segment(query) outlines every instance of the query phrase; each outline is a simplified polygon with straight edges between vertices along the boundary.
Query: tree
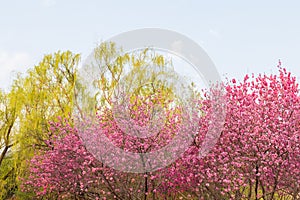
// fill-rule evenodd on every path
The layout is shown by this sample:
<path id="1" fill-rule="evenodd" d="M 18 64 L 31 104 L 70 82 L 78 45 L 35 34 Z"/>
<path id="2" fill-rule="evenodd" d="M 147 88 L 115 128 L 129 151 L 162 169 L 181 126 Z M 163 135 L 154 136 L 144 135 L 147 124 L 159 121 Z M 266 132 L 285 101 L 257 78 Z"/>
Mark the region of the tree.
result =
<path id="1" fill-rule="evenodd" d="M 1 177 L 5 177 L 0 181 L 4 186 L 3 194 L 3 198 L 7 198 L 16 191 L 11 192 L 7 187 L 11 185 L 12 190 L 18 190 L 18 186 L 22 177 L 26 176 L 27 162 L 33 156 L 35 149 L 44 149 L 47 147 L 44 142 L 49 138 L 49 121 L 57 121 L 59 116 L 65 119 L 69 119 L 73 111 L 74 103 L 74 91 L 76 76 L 76 67 L 80 59 L 79 55 L 68 52 L 58 52 L 52 55 L 46 55 L 42 61 L 32 69 L 27 72 L 25 76 L 19 75 L 13 83 L 11 90 L 3 100 L 4 109 L 1 115 L 1 122 L 3 122 L 3 127 L 0 134 L 6 136 L 0 141 L 5 143 L 2 160 L 10 160 L 9 164 L 1 164 Z M 12 149 L 8 155 L 7 148 Z M 4 172 L 6 168 L 9 172 Z"/>
<path id="2" fill-rule="evenodd" d="M 92 54 L 87 60 L 84 65 L 80 70 L 78 82 L 80 84 L 77 88 L 78 105 L 83 105 L 81 109 L 89 109 L 93 114 L 102 109 L 103 108 L 111 107 L 119 89 L 124 84 L 127 86 L 122 89 L 127 91 L 121 91 L 133 95 L 148 96 L 155 93 L 156 90 L 161 90 L 161 96 L 164 92 L 164 97 L 160 97 L 166 101 L 173 99 L 172 91 L 166 87 L 166 84 L 159 82 L 156 76 L 160 74 L 168 75 L 166 71 L 172 69 L 172 65 L 171 61 L 166 59 L 163 55 L 157 54 L 154 50 L 146 49 L 142 51 L 138 51 L 126 53 L 123 52 L 122 49 L 112 42 L 105 42 L 97 46 L 94 50 Z M 154 66 L 157 66 L 159 72 L 153 70 Z M 87 95 L 91 98 L 86 103 Z"/>
<path id="3" fill-rule="evenodd" d="M 18 114 L 20 109 L 17 101 L 16 97 L 5 93 L 1 91 L 0 92 L 0 149 L 0 198 L 4 198 L 6 196 L 11 196 L 15 189 L 15 185 L 11 183 L 13 178 L 15 177 L 14 172 L 14 166 L 12 156 L 12 150 L 11 152 L 12 147 L 16 145 L 15 136 L 15 132 Z"/>
<path id="4" fill-rule="evenodd" d="M 42 154 L 38 154 L 31 160 L 30 175 L 23 185 L 24 191 L 33 191 L 37 198 L 79 199 L 117 199 L 121 200 L 130 199 L 139 199 L 158 198 L 163 194 L 156 194 L 156 187 L 162 182 L 160 172 L 132 173 L 128 173 L 110 168 L 107 163 L 98 161 L 93 153 L 107 150 L 106 146 L 98 146 L 102 143 L 97 143 L 103 134 L 125 151 L 144 153 L 150 152 L 156 150 L 170 141 L 174 136 L 179 127 L 175 124 L 178 122 L 179 112 L 172 112 L 175 110 L 169 110 L 166 114 L 167 120 L 162 129 L 153 136 L 149 138 L 140 138 L 129 135 L 120 129 L 120 124 L 113 118 L 111 109 L 107 109 L 99 116 L 99 124 L 97 123 L 91 127 L 87 124 L 82 124 L 82 126 L 90 127 L 89 131 L 85 132 L 86 136 L 83 140 L 89 138 L 88 141 L 83 142 L 78 134 L 78 130 L 68 125 L 57 123 L 52 123 L 50 134 L 54 136 L 47 141 L 50 150 Z M 131 115 L 138 125 L 147 125 L 152 116 L 151 110 L 147 110 L 147 106 L 141 106 L 131 105 Z M 121 162 L 122 157 L 115 156 L 116 162 Z M 96 147 L 95 151 L 91 151 L 91 147 Z M 60 132 L 60 137 L 53 133 Z"/>
<path id="5" fill-rule="evenodd" d="M 298 85 L 295 78 L 283 68 L 279 68 L 279 76 L 275 75 L 260 75 L 255 78 L 252 75 L 252 81 L 247 74 L 243 82 L 239 83 L 234 79 L 226 85 L 227 95 L 227 114 L 224 129 L 218 143 L 212 152 L 208 156 L 203 159 L 198 159 L 198 150 L 203 140 L 203 136 L 206 134 L 209 122 L 210 105 L 209 98 L 205 99 L 201 102 L 202 108 L 206 114 L 200 121 L 201 126 L 199 134 L 196 138 L 195 143 L 187 153 L 180 161 L 175 163 L 170 169 L 168 181 L 165 185 L 177 190 L 178 187 L 196 198 L 211 199 L 274 199 L 286 197 L 295 199 L 299 198 L 299 183 L 300 151 L 299 113 L 300 103 Z"/>

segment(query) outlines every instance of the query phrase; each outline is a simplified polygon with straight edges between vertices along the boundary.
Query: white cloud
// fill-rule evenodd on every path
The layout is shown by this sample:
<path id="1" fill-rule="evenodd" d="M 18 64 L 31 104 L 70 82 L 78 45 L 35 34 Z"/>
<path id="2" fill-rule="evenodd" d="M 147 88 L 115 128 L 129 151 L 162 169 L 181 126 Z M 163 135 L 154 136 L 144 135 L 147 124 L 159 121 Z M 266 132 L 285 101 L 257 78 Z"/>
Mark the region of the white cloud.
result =
<path id="1" fill-rule="evenodd" d="M 27 53 L 11 53 L 4 51 L 0 50 L 0 88 L 4 89 L 8 87 L 11 83 L 13 76 L 15 72 L 23 72 L 31 66 L 32 61 Z"/>
<path id="2" fill-rule="evenodd" d="M 55 1 L 57 0 L 41 0 L 42 5 L 45 7 L 50 7 L 55 6 L 57 2 Z"/>
<path id="3" fill-rule="evenodd" d="M 213 29 L 210 29 L 209 32 L 210 34 L 218 39 L 221 39 L 221 35 L 220 32 L 217 31 Z"/>

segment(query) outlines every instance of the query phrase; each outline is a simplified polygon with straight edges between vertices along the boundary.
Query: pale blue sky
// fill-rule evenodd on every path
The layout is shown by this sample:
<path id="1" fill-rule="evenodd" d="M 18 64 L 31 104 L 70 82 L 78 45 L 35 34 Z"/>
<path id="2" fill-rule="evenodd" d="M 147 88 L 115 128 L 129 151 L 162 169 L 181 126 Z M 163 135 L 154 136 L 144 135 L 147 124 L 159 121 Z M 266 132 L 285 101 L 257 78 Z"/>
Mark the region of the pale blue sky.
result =
<path id="1" fill-rule="evenodd" d="M 212 59 L 220 73 L 230 78 L 235 77 L 241 79 L 246 72 L 265 73 L 275 72 L 278 59 L 282 60 L 283 65 L 293 72 L 295 76 L 300 77 L 300 3 L 296 1 L 249 1 L 235 0 L 217 1 L 175 0 L 169 1 L 157 0 L 145 1 L 130 0 L 124 1 L 80 0 L 12 0 L 6 1 L 0 0 L 0 88 L 7 87 L 12 75 L 11 71 L 24 71 L 40 61 L 44 54 L 52 53 L 58 50 L 70 50 L 77 53 L 82 53 L 84 59 L 92 50 L 98 42 L 122 32 L 140 28 L 153 27 L 170 29 L 186 35 L 200 44 Z"/>

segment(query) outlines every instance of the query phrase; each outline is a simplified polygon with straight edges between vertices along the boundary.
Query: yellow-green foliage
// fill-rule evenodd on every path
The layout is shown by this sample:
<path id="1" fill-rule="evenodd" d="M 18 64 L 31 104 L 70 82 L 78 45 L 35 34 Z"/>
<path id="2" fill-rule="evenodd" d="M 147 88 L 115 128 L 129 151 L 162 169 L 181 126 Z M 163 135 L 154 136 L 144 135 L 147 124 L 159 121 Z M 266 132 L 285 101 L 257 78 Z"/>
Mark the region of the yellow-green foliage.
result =
<path id="1" fill-rule="evenodd" d="M 59 116 L 65 119 L 70 118 L 74 105 L 74 91 L 76 76 L 76 68 L 81 56 L 68 52 L 58 52 L 52 55 L 46 55 L 42 61 L 36 66 L 25 74 L 25 76 L 18 76 L 14 82 L 11 91 L 7 94 L 1 93 L 1 106 L 0 122 L 2 126 L 0 134 L 1 146 L 2 154 L 5 146 L 10 145 L 9 151 L 3 154 L 3 162 L 0 166 L 0 198 L 9 198 L 17 190 L 22 177 L 26 175 L 25 173 L 28 166 L 28 162 L 34 154 L 34 150 L 38 148 L 41 149 L 45 148 L 44 142 L 49 136 L 49 122 L 53 121 L 57 121 Z"/>
<path id="2" fill-rule="evenodd" d="M 148 49 L 131 53 L 123 53 L 121 49 L 118 49 L 114 43 L 102 43 L 94 50 L 94 58 L 98 66 L 94 66 L 100 69 L 99 79 L 94 81 L 95 86 L 99 89 L 98 96 L 99 103 L 98 108 L 105 106 L 111 106 L 114 93 L 120 82 L 126 83 L 125 92 L 131 93 L 131 100 L 133 101 L 137 96 L 146 98 L 154 94 L 162 100 L 167 101 L 174 98 L 172 97 L 173 93 L 170 87 L 167 87 L 166 84 L 158 80 L 157 77 L 163 74 L 165 69 L 172 68 L 172 64 L 170 60 L 165 59 L 165 57 L 157 54 L 152 49 Z M 162 69 L 158 72 L 150 69 L 154 66 Z M 148 76 L 148 80 L 144 79 L 147 72 L 152 74 Z M 164 75 L 170 75 L 166 73 Z"/>

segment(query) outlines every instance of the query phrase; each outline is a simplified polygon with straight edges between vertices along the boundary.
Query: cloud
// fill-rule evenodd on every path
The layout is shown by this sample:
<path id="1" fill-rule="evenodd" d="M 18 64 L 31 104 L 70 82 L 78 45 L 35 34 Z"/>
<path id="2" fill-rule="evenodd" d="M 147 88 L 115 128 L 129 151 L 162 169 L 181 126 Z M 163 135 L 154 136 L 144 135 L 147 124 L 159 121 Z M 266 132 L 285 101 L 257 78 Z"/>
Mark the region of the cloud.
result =
<path id="1" fill-rule="evenodd" d="M 221 35 L 219 32 L 213 29 L 210 29 L 209 32 L 210 34 L 218 39 L 221 39 L 222 36 Z"/>
<path id="2" fill-rule="evenodd" d="M 1 50 L 0 51 L 0 88 L 4 89 L 8 87 L 11 83 L 14 73 L 19 72 L 25 72 L 29 67 L 32 63 L 32 61 L 27 53 L 11 53 Z"/>
<path id="3" fill-rule="evenodd" d="M 41 0 L 42 5 L 45 7 L 50 7 L 55 6 L 57 2 L 55 1 L 57 0 Z"/>

